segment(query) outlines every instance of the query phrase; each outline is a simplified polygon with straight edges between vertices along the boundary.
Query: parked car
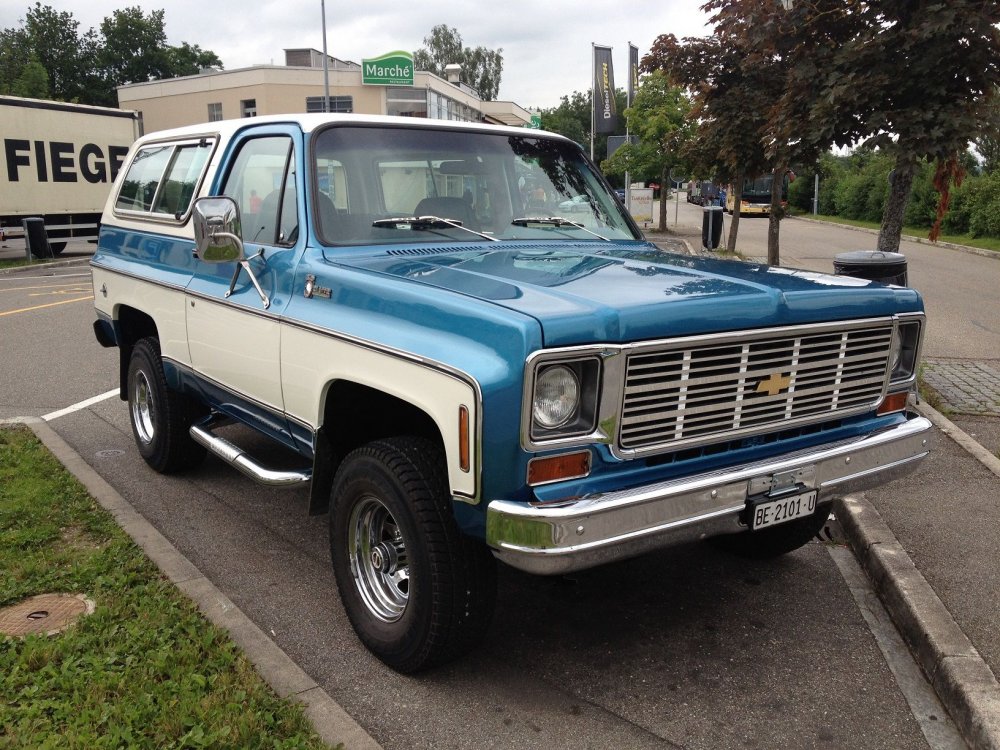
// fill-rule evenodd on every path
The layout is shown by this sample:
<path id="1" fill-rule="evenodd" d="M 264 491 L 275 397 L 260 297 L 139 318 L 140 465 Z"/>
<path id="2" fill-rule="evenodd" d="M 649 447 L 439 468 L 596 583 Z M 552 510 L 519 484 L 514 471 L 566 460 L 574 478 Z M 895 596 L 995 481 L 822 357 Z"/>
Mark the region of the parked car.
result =
<path id="1" fill-rule="evenodd" d="M 700 183 L 699 205 L 704 206 L 717 205 L 719 198 L 719 186 L 711 181 L 704 181 Z"/>
<path id="2" fill-rule="evenodd" d="M 581 194 L 560 202 L 558 205 L 560 212 L 567 213 L 590 213 L 592 210 L 589 196 Z"/>
<path id="3" fill-rule="evenodd" d="M 802 546 L 825 524 L 833 498 L 908 474 L 927 453 L 929 421 L 909 411 L 925 316 L 918 292 L 857 279 L 663 253 L 645 238 L 579 145 L 561 136 L 534 130 L 425 119 L 303 113 L 216 122 L 145 135 L 132 146 L 105 207 L 92 266 L 97 340 L 119 350 L 117 375 L 138 453 L 153 470 L 166 474 L 195 471 L 208 452 L 262 485 L 308 488 L 310 513 L 329 514 L 331 561 L 344 610 L 362 643 L 392 668 L 408 673 L 453 659 L 479 644 L 493 616 L 497 561 L 536 574 L 564 574 L 682 542 L 709 537 L 737 554 L 771 558 Z M 527 185 L 574 208 L 574 218 L 527 212 Z M 219 433 L 231 421 L 243 429 Z"/>

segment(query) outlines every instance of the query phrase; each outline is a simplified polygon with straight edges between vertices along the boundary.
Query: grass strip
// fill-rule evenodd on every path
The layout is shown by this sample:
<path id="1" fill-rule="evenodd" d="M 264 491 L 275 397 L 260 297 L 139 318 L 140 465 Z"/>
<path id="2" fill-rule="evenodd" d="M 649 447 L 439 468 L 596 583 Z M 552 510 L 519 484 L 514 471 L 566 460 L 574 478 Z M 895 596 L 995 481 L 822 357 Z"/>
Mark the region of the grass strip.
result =
<path id="1" fill-rule="evenodd" d="M 25 259 L 19 259 L 17 260 L 0 260 L 0 270 L 8 268 L 12 268 L 24 266 L 33 264 L 32 262 Z"/>
<path id="2" fill-rule="evenodd" d="M 170 584 L 100 506 L 25 427 L 0 428 L 0 608 L 40 593 L 84 593 L 96 603 L 96 611 L 59 635 L 0 639 L 0 748 L 265 748 L 277 750 L 327 747 L 312 730 L 299 705 L 277 698 L 225 633 L 205 620 L 193 605 Z"/>

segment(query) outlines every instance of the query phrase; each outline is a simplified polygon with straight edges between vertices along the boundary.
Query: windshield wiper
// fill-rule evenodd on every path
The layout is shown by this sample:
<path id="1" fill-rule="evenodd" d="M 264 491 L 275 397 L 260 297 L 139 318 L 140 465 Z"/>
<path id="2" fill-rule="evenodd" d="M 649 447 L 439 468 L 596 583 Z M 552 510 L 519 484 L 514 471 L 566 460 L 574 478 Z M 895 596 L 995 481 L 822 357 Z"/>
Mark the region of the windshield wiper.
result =
<path id="1" fill-rule="evenodd" d="M 592 231 L 582 224 L 563 217 L 552 216 L 550 217 L 525 217 L 513 219 L 511 223 L 514 225 L 526 227 L 532 224 L 548 225 L 560 228 L 563 226 L 568 226 L 582 230 L 604 241 L 610 241 L 609 238 Z"/>
<path id="2" fill-rule="evenodd" d="M 423 216 L 414 216 L 379 219 L 372 222 L 372 227 L 382 227 L 393 228 L 403 224 L 408 224 L 414 230 L 422 231 L 434 229 L 453 228 L 460 229 L 485 239 L 496 242 L 500 241 L 498 238 L 466 227 L 460 221 L 429 215 Z"/>

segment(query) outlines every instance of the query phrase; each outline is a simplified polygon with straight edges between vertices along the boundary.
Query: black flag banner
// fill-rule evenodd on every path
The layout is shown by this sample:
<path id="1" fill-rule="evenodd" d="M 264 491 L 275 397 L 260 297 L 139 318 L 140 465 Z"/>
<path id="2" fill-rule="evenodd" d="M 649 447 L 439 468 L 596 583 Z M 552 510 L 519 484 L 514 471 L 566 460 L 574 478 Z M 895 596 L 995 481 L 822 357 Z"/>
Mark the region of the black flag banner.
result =
<path id="1" fill-rule="evenodd" d="M 630 107 L 634 101 L 636 91 L 638 87 L 638 48 L 629 43 L 629 69 L 628 73 L 629 77 L 628 84 L 628 101 Z"/>
<path id="2" fill-rule="evenodd" d="M 595 133 L 614 133 L 617 126 L 617 117 L 612 59 L 612 47 L 601 47 L 594 45 L 594 111 Z"/>

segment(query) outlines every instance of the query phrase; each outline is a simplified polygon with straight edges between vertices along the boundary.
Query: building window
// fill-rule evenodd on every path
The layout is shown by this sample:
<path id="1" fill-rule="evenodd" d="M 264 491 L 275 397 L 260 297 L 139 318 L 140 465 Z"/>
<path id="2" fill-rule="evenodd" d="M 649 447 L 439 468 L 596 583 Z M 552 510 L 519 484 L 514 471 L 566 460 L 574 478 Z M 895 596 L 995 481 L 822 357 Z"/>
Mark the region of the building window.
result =
<path id="1" fill-rule="evenodd" d="M 220 101 L 216 103 L 208 103 L 208 121 L 211 122 L 218 121 L 223 119 L 222 105 Z"/>
<path id="2" fill-rule="evenodd" d="M 249 99 L 247 100 L 241 100 L 241 117 L 247 118 L 248 117 L 257 117 L 257 107 L 255 99 Z"/>
<path id="3" fill-rule="evenodd" d="M 386 110 L 388 115 L 427 118 L 428 114 L 427 98 L 428 94 L 427 90 L 407 87 L 387 87 L 386 92 Z"/>
<path id="4" fill-rule="evenodd" d="M 327 111 L 333 113 L 353 113 L 353 97 L 345 95 L 343 96 L 333 96 L 329 97 L 329 108 Z M 324 112 L 323 105 L 323 96 L 312 96 L 306 98 L 306 113 L 320 113 Z"/>

